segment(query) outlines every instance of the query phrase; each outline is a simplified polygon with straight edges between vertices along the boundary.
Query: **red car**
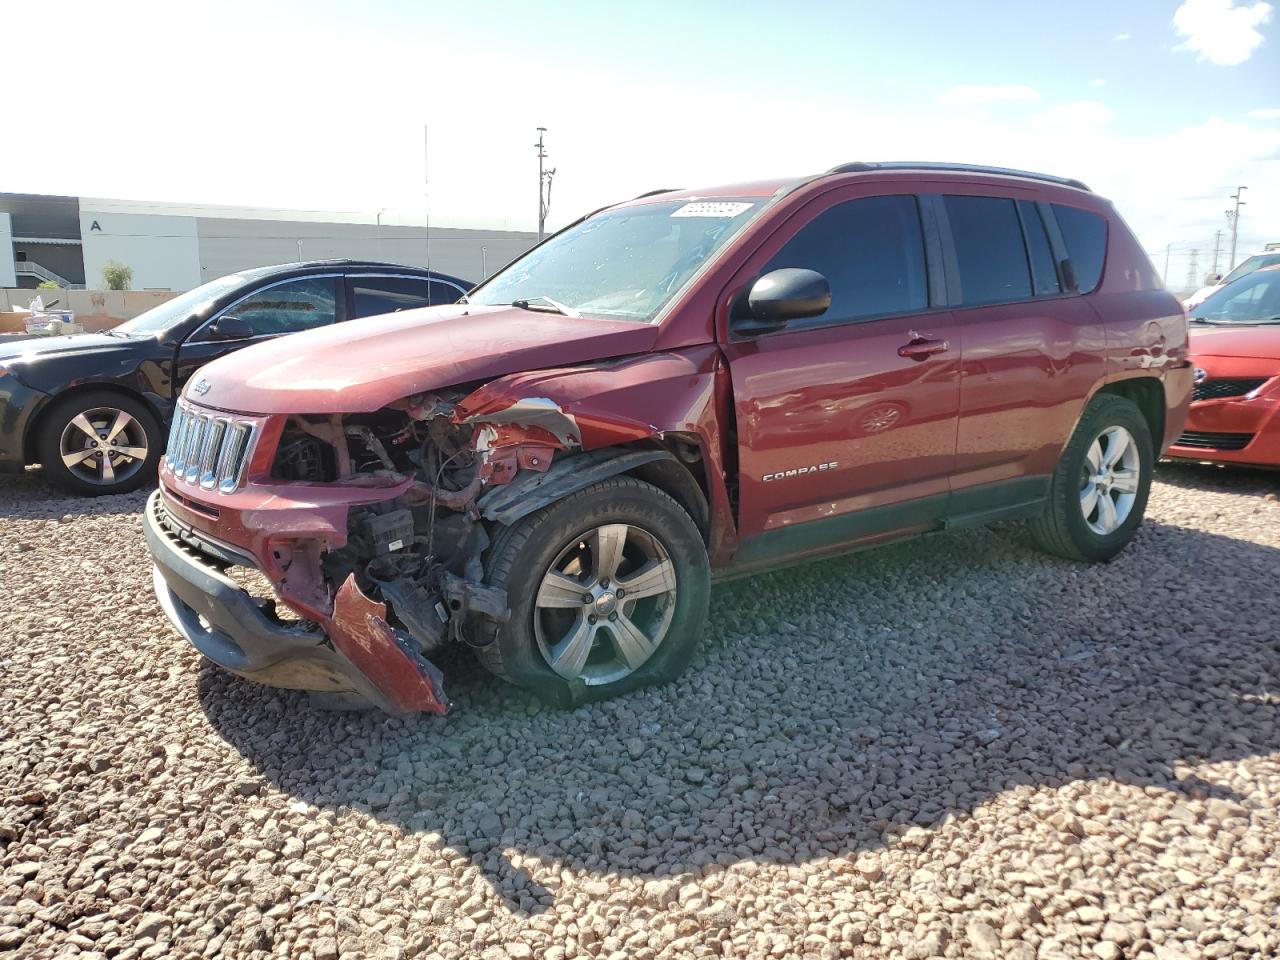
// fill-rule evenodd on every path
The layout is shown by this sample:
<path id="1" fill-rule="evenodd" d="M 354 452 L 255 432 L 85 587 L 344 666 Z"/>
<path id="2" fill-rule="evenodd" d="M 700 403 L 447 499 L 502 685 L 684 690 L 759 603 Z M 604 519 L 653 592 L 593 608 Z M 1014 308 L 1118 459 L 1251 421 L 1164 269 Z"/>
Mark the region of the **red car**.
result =
<path id="1" fill-rule="evenodd" d="M 1280 265 L 1261 268 L 1225 286 L 1192 309 L 1191 352 L 1195 384 L 1186 430 L 1167 451 L 1171 458 L 1271 467 L 1280 467 Z"/>
<path id="2" fill-rule="evenodd" d="M 857 162 L 802 179 L 655 192 L 581 218 L 451 306 L 361 320 L 264 344 L 211 364 L 185 390 L 144 526 L 155 564 L 156 593 L 174 627 L 212 661 L 240 675 L 406 713 L 447 709 L 441 675 L 428 658 L 445 643 L 468 644 L 497 675 L 566 704 L 605 697 L 676 676 L 689 661 L 705 624 L 710 580 L 986 520 L 1026 518 L 1045 549 L 1076 560 L 1107 561 L 1128 543 L 1142 519 L 1155 459 L 1182 430 L 1191 389 L 1185 316 L 1112 206 L 1077 181 L 993 168 Z M 260 570 L 275 588 L 269 597 L 247 592 L 236 568 Z"/>

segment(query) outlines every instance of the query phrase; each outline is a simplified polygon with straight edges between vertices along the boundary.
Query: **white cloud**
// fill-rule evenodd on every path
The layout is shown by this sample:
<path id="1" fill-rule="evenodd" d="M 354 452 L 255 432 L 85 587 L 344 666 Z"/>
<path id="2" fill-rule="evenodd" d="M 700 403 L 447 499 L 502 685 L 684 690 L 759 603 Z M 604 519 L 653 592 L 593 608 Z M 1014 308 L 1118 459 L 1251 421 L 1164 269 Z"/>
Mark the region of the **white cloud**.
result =
<path id="1" fill-rule="evenodd" d="M 1262 108 L 1248 111 L 1248 116 L 1253 119 L 1266 120 L 1280 120 L 1280 108 Z"/>
<path id="2" fill-rule="evenodd" d="M 1208 60 L 1215 64 L 1227 66 L 1237 65 L 1246 61 L 1263 41 L 1263 36 L 1257 28 L 1269 21 L 1272 9 L 1268 2 L 1256 2 L 1246 6 L 1235 6 L 1233 0 L 1186 0 L 1175 12 L 1172 22 L 1175 30 L 1186 39 L 1174 49 L 1195 51 L 1198 60 Z"/>
<path id="3" fill-rule="evenodd" d="M 1093 88 L 1100 88 L 1106 85 L 1106 80 L 1099 78 L 1090 81 L 1089 86 Z"/>
<path id="4" fill-rule="evenodd" d="M 1127 41 L 1131 39 L 1131 34 L 1125 32 L 1116 34 L 1113 38 L 1113 42 L 1122 42 Z"/>
<path id="5" fill-rule="evenodd" d="M 940 99 L 941 103 L 954 106 L 983 104 L 1001 102 L 1034 102 L 1040 100 L 1040 95 L 1034 88 L 1024 85 L 985 85 L 964 84 L 951 87 Z"/>
<path id="6" fill-rule="evenodd" d="M 1113 115 L 1113 111 L 1104 104 L 1094 100 L 1083 100 L 1070 103 L 1057 105 L 1034 115 L 1031 122 L 1039 126 L 1077 129 L 1087 127 L 1097 127 L 1106 123 Z"/>

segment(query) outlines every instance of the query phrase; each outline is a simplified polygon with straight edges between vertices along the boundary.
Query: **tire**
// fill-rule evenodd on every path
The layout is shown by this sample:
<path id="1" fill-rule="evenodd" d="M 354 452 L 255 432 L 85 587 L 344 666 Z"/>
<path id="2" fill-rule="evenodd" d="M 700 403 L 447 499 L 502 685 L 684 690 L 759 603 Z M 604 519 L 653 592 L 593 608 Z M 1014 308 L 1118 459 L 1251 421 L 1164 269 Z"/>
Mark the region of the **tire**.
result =
<path id="1" fill-rule="evenodd" d="M 92 390 L 74 394 L 55 402 L 41 419 L 37 427 L 36 452 L 46 477 L 56 485 L 73 494 L 96 496 L 129 492 L 153 480 L 164 443 L 159 421 L 147 405 L 135 397 L 109 390 Z M 116 446 L 107 449 L 108 468 L 103 470 L 104 453 L 91 444 L 102 441 L 105 433 Z M 92 438 L 79 424 L 87 423 L 96 430 L 97 436 Z M 119 424 L 119 433 L 110 434 Z M 119 451 L 133 451 L 132 456 Z M 78 456 L 78 463 L 68 460 Z"/>
<path id="2" fill-rule="evenodd" d="M 646 686 L 666 683 L 679 676 L 691 660 L 707 616 L 710 587 L 709 565 L 705 544 L 690 515 L 663 491 L 634 477 L 620 476 L 598 483 L 536 512 L 499 534 L 487 558 L 487 582 L 507 591 L 511 617 L 492 632 L 493 640 L 476 651 L 481 663 L 494 674 L 561 707 L 606 699 Z M 640 598 L 625 596 L 627 584 L 636 584 L 633 593 L 647 592 Z M 610 580 L 610 555 L 619 557 Z"/>
<path id="3" fill-rule="evenodd" d="M 1128 545 L 1142 521 L 1149 494 L 1155 457 L 1149 425 L 1136 405 L 1122 397 L 1106 394 L 1097 396 L 1088 405 L 1051 478 L 1049 500 L 1044 514 L 1029 524 L 1032 537 L 1041 549 L 1064 558 L 1086 562 L 1107 562 Z M 1106 483 L 1093 480 L 1108 472 L 1094 467 L 1095 458 L 1105 462 L 1112 455 L 1119 457 Z M 1090 493 L 1098 494 L 1092 510 L 1086 515 Z M 1109 499 L 1117 514 L 1109 515 L 1102 498 Z M 1119 442 L 1126 433 L 1133 447 Z M 1130 482 L 1131 467 L 1136 469 L 1136 477 Z"/>

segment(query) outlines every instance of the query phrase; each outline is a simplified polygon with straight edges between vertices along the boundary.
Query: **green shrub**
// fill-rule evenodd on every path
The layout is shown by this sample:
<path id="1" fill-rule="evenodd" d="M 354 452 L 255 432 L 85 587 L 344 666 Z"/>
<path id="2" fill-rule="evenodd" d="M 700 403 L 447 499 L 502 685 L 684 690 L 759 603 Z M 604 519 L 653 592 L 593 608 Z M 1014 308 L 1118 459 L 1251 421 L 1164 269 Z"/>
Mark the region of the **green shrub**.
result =
<path id="1" fill-rule="evenodd" d="M 103 266 L 101 271 L 104 283 L 108 290 L 128 290 L 133 277 L 132 268 L 113 260 L 108 262 Z"/>

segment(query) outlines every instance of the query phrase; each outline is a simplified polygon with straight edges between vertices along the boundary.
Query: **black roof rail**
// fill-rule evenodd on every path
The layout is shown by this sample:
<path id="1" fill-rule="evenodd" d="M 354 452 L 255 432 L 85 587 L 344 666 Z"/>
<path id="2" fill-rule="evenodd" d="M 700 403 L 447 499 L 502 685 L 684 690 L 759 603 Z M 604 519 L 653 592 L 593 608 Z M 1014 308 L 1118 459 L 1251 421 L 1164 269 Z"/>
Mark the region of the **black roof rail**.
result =
<path id="1" fill-rule="evenodd" d="M 636 200 L 648 197 L 675 191 L 683 188 L 660 188 L 648 191 L 639 195 L 634 198 Z"/>
<path id="2" fill-rule="evenodd" d="M 904 170 L 940 171 L 1011 176 L 1048 182 L 1092 192 L 1088 186 L 1078 179 L 1061 177 L 1052 175 L 1016 169 L 992 166 L 942 162 L 913 162 L 909 161 L 863 162 L 858 161 L 838 165 L 827 171 L 828 175 L 834 174 L 896 170 Z"/>

